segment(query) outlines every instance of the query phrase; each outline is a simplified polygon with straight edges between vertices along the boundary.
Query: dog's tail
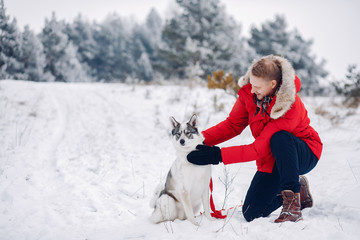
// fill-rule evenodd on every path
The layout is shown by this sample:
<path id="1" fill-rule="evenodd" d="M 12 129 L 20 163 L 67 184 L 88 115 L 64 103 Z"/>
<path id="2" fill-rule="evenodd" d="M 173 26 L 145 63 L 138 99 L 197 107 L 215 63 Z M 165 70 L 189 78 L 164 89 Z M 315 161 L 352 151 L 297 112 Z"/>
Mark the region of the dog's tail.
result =
<path id="1" fill-rule="evenodd" d="M 151 208 L 155 208 L 156 204 L 156 200 L 160 197 L 160 195 L 164 188 L 164 184 L 163 183 L 159 183 L 157 187 L 155 189 L 153 196 L 150 201 L 150 206 Z"/>
<path id="2" fill-rule="evenodd" d="M 154 210 L 149 219 L 151 222 L 155 223 L 159 223 L 165 221 L 170 221 L 175 220 L 177 216 L 176 204 L 175 199 L 166 194 L 162 194 L 159 198 L 156 199 L 155 203 Z"/>

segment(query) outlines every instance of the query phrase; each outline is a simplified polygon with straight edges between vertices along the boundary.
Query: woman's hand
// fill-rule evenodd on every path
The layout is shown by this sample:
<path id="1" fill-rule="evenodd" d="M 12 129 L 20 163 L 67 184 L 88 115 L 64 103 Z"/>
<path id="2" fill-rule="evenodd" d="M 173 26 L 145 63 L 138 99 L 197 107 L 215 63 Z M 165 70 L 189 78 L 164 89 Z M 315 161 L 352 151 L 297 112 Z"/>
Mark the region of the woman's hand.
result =
<path id="1" fill-rule="evenodd" d="M 205 165 L 212 164 L 216 165 L 220 162 L 222 162 L 221 150 L 220 148 L 216 146 L 198 145 L 197 144 L 196 149 L 198 149 L 191 152 L 187 155 L 187 160 L 191 163 L 198 165 Z"/>

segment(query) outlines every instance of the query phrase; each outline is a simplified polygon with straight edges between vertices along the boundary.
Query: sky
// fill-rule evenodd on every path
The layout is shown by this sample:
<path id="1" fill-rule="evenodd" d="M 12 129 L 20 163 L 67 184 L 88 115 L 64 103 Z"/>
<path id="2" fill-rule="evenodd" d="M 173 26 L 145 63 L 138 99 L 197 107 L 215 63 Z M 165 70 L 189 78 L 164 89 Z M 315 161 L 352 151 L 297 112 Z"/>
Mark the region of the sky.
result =
<path id="1" fill-rule="evenodd" d="M 344 78 L 348 64 L 357 64 L 360 69 L 360 13 L 360 0 L 304 0 L 300 1 L 286 0 L 219 0 L 225 5 L 227 13 L 231 15 L 237 22 L 242 24 L 242 34 L 248 36 L 252 26 L 260 27 L 265 21 L 273 20 L 276 14 L 284 15 L 288 25 L 288 31 L 296 28 L 305 40 L 313 40 L 312 52 L 316 57 L 317 62 L 323 59 L 327 60 L 325 67 L 330 73 L 329 78 Z M 4 0 L 8 15 L 16 18 L 20 27 L 28 25 L 37 32 L 41 31 L 46 18 L 50 18 L 53 10 L 56 14 L 58 19 L 64 19 L 70 22 L 80 13 L 89 20 L 101 21 L 109 14 L 115 12 L 125 17 L 131 16 L 139 22 L 143 22 L 151 8 L 155 8 L 164 19 L 169 16 L 170 8 L 174 5 L 173 0 L 158 0 L 154 1 L 146 0 L 30 0 Z"/>

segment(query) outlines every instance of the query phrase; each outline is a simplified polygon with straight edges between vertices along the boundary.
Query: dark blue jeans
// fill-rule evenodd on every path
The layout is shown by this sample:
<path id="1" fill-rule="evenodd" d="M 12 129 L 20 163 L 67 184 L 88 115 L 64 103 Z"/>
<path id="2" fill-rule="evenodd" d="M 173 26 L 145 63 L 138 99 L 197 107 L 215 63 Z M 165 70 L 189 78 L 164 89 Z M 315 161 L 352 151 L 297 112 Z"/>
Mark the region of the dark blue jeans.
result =
<path id="1" fill-rule="evenodd" d="M 312 152 L 308 146 L 304 141 L 285 131 L 279 131 L 272 136 L 270 144 L 272 153 L 275 158 L 275 164 L 272 173 L 266 173 L 257 171 L 248 190 L 242 209 L 244 217 L 247 221 L 251 221 L 259 217 L 264 217 L 268 216 L 282 205 L 282 198 L 280 194 L 282 190 L 291 190 L 296 193 L 300 192 L 299 176 L 308 173 L 316 166 L 318 159 Z"/>

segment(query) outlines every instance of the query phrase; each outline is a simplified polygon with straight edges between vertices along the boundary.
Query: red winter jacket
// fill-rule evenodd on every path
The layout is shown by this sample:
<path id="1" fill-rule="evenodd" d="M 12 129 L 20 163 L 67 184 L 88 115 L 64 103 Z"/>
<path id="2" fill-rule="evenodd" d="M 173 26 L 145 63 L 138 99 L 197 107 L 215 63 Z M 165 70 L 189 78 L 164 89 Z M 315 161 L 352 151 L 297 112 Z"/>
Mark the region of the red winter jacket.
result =
<path id="1" fill-rule="evenodd" d="M 227 147 L 223 147 L 221 151 L 223 163 L 226 164 L 245 162 L 256 160 L 258 171 L 271 173 L 275 160 L 271 152 L 270 145 L 270 140 L 273 134 L 282 130 L 289 132 L 298 137 L 306 142 L 314 154 L 320 159 L 322 148 L 322 143 L 317 132 L 310 126 L 310 120 L 304 105 L 297 93 L 300 89 L 301 85 L 300 79 L 296 76 L 294 70 L 291 65 L 286 59 L 272 55 L 264 58 L 276 58 L 281 62 L 282 74 L 282 83 L 276 95 L 271 102 L 267 110 L 270 115 L 259 113 L 255 115 L 256 108 L 251 91 L 251 86 L 249 82 L 250 72 L 251 66 L 245 76 L 238 81 L 241 88 L 238 93 L 239 96 L 234 106 L 227 119 L 213 127 L 202 132 L 205 138 L 204 144 L 212 146 L 221 143 L 238 135 L 249 125 L 253 136 L 255 140 L 252 144 L 239 146 Z"/>

